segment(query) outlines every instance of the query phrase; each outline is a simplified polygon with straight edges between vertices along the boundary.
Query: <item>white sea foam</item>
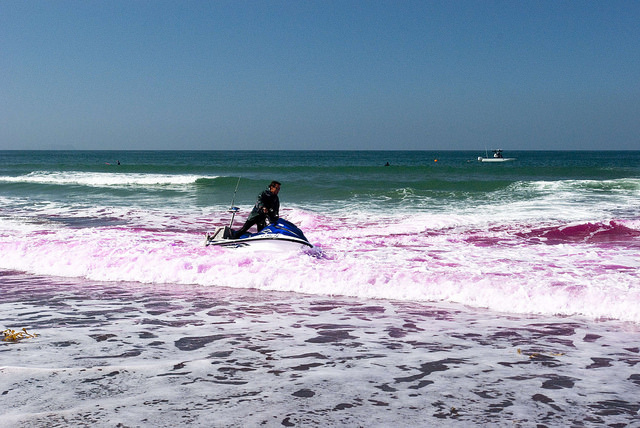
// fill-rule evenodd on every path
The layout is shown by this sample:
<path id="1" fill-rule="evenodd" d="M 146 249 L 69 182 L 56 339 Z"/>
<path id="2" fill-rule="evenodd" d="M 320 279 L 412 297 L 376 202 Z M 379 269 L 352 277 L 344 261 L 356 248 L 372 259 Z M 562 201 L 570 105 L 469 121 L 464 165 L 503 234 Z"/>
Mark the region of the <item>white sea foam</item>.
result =
<path id="1" fill-rule="evenodd" d="M 78 185 L 92 187 L 122 187 L 139 186 L 143 187 L 174 186 L 180 186 L 194 183 L 199 179 L 214 179 L 218 176 L 205 176 L 189 174 L 161 174 L 127 173 L 123 172 L 119 173 L 86 172 L 72 171 L 66 172 L 36 171 L 25 175 L 17 176 L 6 176 L 0 177 L 0 182 L 27 183 L 62 185 Z"/>
<path id="2" fill-rule="evenodd" d="M 47 224 L 23 227 L 14 221 L 1 223 L 0 251 L 3 255 L 0 267 L 47 275 L 80 277 L 104 281 L 129 281 L 251 288 L 317 294 L 427 301 L 449 301 L 506 312 L 553 314 L 580 314 L 594 318 L 607 317 L 640 322 L 640 261 L 637 257 L 637 247 L 621 245 L 599 245 L 588 242 L 581 236 L 551 245 L 521 235 L 522 230 L 533 231 L 540 223 L 529 224 L 492 222 L 483 216 L 444 215 L 387 216 L 338 219 L 294 209 L 285 209 L 282 215 L 300 226 L 317 250 L 311 253 L 258 253 L 203 246 L 203 233 L 212 226 L 208 217 L 185 213 L 183 217 L 153 212 L 118 209 L 118 217 L 135 224 L 77 228 L 52 227 Z"/>
<path id="3" fill-rule="evenodd" d="M 521 317 L 465 308 L 458 305 L 358 299 L 195 287 L 167 288 L 159 284 L 156 290 L 130 282 L 116 284 L 34 277 L 10 272 L 0 310 L 6 323 L 39 335 L 16 343 L 3 343 L 1 367 L 3 411 L 0 426 L 86 425 L 99 426 L 270 426 L 458 426 L 533 425 L 547 419 L 563 425 L 587 419 L 602 425 L 628 425 L 636 418 L 637 363 L 637 328 L 626 331 L 620 322 L 586 322 L 583 318 Z"/>

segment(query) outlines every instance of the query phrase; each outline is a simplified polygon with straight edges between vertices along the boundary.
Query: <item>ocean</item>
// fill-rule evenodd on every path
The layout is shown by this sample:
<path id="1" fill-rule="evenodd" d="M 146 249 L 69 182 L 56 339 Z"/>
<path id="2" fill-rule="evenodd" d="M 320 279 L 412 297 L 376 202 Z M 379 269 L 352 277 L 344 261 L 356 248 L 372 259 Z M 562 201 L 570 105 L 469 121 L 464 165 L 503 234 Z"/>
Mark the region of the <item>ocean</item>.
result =
<path id="1" fill-rule="evenodd" d="M 0 427 L 102 426 L 278 426 L 640 426 L 640 200 L 640 151 L 521 151 L 504 153 L 516 160 L 500 163 L 477 162 L 484 152 L 456 151 L 0 151 L 0 328 L 37 334 L 0 344 Z M 298 225 L 315 248 L 278 253 L 204 246 L 204 233 L 231 222 L 230 205 L 241 208 L 233 223 L 238 229 L 271 179 L 282 182 L 280 216 Z"/>

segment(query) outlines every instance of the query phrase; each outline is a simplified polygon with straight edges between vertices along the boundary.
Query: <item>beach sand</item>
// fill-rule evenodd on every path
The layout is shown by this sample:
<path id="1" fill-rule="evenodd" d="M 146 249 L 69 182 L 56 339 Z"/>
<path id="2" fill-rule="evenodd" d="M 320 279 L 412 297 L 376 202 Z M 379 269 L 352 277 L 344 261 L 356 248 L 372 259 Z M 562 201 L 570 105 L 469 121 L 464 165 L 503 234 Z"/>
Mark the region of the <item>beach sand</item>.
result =
<path id="1" fill-rule="evenodd" d="M 39 336 L 14 343 L 0 342 L 0 427 L 100 426 L 286 426 L 640 426 L 640 355 L 637 325 L 615 321 L 595 321 L 569 317 L 514 316 L 449 304 L 360 299 L 213 287 L 111 283 L 28 275 L 16 271 L 0 272 L 2 328 L 22 329 Z"/>

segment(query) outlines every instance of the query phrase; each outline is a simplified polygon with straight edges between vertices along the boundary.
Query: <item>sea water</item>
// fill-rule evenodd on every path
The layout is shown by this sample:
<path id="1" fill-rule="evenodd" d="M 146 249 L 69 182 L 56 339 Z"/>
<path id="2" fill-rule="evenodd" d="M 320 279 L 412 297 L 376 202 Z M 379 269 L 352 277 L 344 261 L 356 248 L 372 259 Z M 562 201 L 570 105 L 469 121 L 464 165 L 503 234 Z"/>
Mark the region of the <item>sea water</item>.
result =
<path id="1" fill-rule="evenodd" d="M 477 152 L 313 151 L 179 151 L 0 151 L 0 328 L 32 331 L 38 336 L 0 345 L 0 426 L 260 426 L 424 426 L 439 425 L 568 426 L 633 425 L 640 422 L 640 208 L 640 152 L 505 152 L 516 161 L 481 164 Z M 260 192 L 274 179 L 282 182 L 280 215 L 299 226 L 315 248 L 281 253 L 204 246 L 204 233 L 231 222 L 230 204 L 240 207 L 233 226 L 240 227 Z"/>

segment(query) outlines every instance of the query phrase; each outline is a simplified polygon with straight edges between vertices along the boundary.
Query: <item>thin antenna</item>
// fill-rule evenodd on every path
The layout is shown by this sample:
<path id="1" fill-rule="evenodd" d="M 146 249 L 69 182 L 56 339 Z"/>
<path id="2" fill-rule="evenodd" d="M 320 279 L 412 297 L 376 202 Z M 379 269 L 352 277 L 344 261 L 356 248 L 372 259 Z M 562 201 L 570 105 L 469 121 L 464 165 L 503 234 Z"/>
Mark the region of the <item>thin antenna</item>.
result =
<path id="1" fill-rule="evenodd" d="M 239 184 L 241 177 L 239 177 L 238 180 L 233 196 L 230 208 L 229 208 L 228 212 L 232 212 L 232 215 L 230 223 L 229 228 L 232 228 L 234 220 L 235 215 L 239 210 L 239 208 L 234 206 L 236 194 L 239 186 Z"/>

